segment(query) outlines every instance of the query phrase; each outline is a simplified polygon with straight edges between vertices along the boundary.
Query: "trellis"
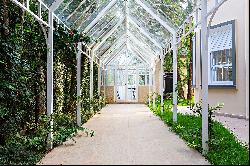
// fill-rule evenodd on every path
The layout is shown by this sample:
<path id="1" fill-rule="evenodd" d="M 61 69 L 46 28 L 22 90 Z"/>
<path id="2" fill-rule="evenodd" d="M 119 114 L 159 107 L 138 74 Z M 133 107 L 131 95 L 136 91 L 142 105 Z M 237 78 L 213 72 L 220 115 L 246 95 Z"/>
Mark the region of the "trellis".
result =
<path id="1" fill-rule="evenodd" d="M 53 112 L 53 21 L 56 20 L 58 24 L 63 24 L 65 28 L 69 29 L 73 28 L 85 34 L 96 36 L 97 41 L 88 45 L 84 43 L 78 43 L 78 52 L 76 53 L 77 63 L 77 96 L 80 97 L 81 93 L 81 56 L 84 55 L 90 59 L 90 98 L 93 98 L 93 63 L 97 63 L 99 67 L 98 74 L 98 91 L 100 94 L 101 80 L 101 75 L 104 71 L 108 62 L 117 55 L 114 50 L 121 51 L 125 45 L 127 49 L 138 55 L 150 65 L 150 82 L 154 81 L 153 90 L 155 93 L 155 77 L 154 77 L 156 61 L 160 61 L 161 66 L 160 71 L 160 84 L 161 106 L 161 111 L 163 111 L 163 73 L 164 75 L 163 65 L 165 56 L 168 52 L 173 51 L 173 121 L 177 123 L 177 51 L 178 45 L 182 40 L 199 26 L 201 26 L 202 40 L 201 38 L 202 72 L 202 141 L 203 153 L 207 153 L 208 147 L 208 61 L 206 57 L 208 53 L 208 42 L 209 28 L 213 18 L 217 10 L 226 0 L 214 0 L 213 6 L 211 10 L 207 11 L 207 0 L 188 0 L 187 3 L 192 4 L 192 9 L 189 11 L 183 9 L 182 13 L 184 16 L 180 17 L 176 11 L 163 0 L 106 0 L 102 2 L 95 0 L 84 0 L 80 1 L 68 0 L 36 0 L 38 7 L 38 12 L 30 11 L 30 0 L 26 0 L 22 3 L 18 0 L 11 0 L 16 4 L 29 13 L 38 21 L 48 29 L 48 34 L 46 34 L 46 38 L 48 50 L 47 57 L 47 115 L 50 116 Z M 77 102 L 77 124 L 81 126 L 81 103 L 79 99 Z M 53 132 L 51 129 L 48 137 L 49 148 L 52 148 Z M 181 23 L 178 23 L 167 15 L 164 11 L 168 11 L 179 19 Z M 141 11 L 145 11 L 141 17 L 146 17 L 146 21 L 142 21 L 138 16 Z M 135 42 L 139 49 L 135 48 L 129 44 L 129 40 Z M 42 13 L 45 12 L 48 14 L 48 18 L 43 18 Z M 150 55 L 146 55 L 142 50 L 146 48 Z M 138 35 L 145 39 L 139 40 L 136 35 Z M 155 94 L 152 100 L 155 107 Z M 53 119 L 51 119 L 50 124 L 53 128 Z M 117 10 L 109 11 L 115 6 Z M 149 87 L 149 93 L 153 92 L 150 86 Z M 118 15 L 113 11 L 119 11 Z M 189 27 L 189 31 L 186 31 L 186 27 Z M 94 28 L 93 33 L 89 32 Z M 104 73 L 102 79 L 105 80 Z M 92 9 L 93 13 L 88 12 Z M 79 2 L 79 5 L 73 4 Z M 137 9 L 139 12 L 135 13 Z"/>

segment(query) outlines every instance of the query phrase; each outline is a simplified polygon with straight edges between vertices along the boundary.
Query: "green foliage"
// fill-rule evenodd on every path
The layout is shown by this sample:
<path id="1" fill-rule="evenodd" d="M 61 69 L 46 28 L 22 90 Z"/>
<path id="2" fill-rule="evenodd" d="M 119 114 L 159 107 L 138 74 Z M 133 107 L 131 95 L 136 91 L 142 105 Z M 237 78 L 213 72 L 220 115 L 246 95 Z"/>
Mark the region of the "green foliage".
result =
<path id="1" fill-rule="evenodd" d="M 209 150 L 206 156 L 205 156 L 208 161 L 212 164 L 217 165 L 249 165 L 249 149 L 246 145 L 242 143 L 234 136 L 232 132 L 231 132 L 219 122 L 215 121 L 211 121 L 213 124 L 210 129 L 209 136 L 210 137 L 209 144 Z M 200 116 L 192 115 L 186 115 L 179 113 L 177 114 L 178 119 L 177 123 L 173 123 L 173 115 L 171 105 L 169 107 L 165 107 L 164 113 L 162 114 L 158 106 L 156 108 L 150 107 L 153 112 L 157 115 L 169 126 L 171 130 L 179 135 L 183 139 L 187 142 L 187 145 L 197 150 L 201 153 L 202 151 L 202 120 Z M 221 108 L 223 106 L 220 104 L 214 107 L 210 107 L 210 112 Z M 165 103 L 170 104 L 170 101 Z M 200 111 L 197 112 L 201 113 Z"/>
<path id="2" fill-rule="evenodd" d="M 177 59 L 177 77 L 178 81 L 177 86 L 178 94 L 179 98 L 183 99 L 187 98 L 191 99 L 191 96 L 184 96 L 184 88 L 185 86 L 189 88 L 189 90 L 193 88 L 191 87 L 192 71 L 192 38 L 194 34 L 195 33 L 190 33 L 189 35 L 182 39 L 179 45 L 178 44 Z M 165 57 L 164 62 L 164 71 L 168 73 L 174 72 L 173 71 L 173 52 L 168 52 Z M 189 31 L 188 27 L 186 27 L 186 31 Z M 175 3 L 174 7 L 175 6 L 178 8 Z"/>
<path id="3" fill-rule="evenodd" d="M 76 105 L 77 101 L 76 92 L 76 57 L 77 43 L 81 41 L 88 42 L 89 38 L 80 34 L 75 30 L 70 31 L 62 29 L 62 26 L 55 24 L 54 39 L 54 97 L 54 112 L 51 117 L 46 117 L 46 99 L 47 51 L 46 39 L 48 28 L 44 27 L 31 16 L 10 1 L 0 1 L 0 84 L 0 165 L 7 164 L 36 164 L 46 152 L 47 142 L 47 137 L 50 129 L 49 124 L 50 118 L 53 118 L 53 122 L 54 146 L 62 144 L 65 140 L 74 136 L 78 130 L 83 130 L 90 136 L 94 136 L 94 131 L 76 126 Z M 80 100 L 82 101 L 82 121 L 85 122 L 103 107 L 105 103 L 103 98 L 97 94 L 97 79 L 94 80 L 95 85 L 94 98 L 91 102 L 89 96 L 89 69 L 90 67 L 88 59 L 83 54 L 82 63 L 82 95 Z M 32 11 L 35 7 L 34 4 L 30 1 Z M 96 65 L 93 75 L 97 74 Z"/>

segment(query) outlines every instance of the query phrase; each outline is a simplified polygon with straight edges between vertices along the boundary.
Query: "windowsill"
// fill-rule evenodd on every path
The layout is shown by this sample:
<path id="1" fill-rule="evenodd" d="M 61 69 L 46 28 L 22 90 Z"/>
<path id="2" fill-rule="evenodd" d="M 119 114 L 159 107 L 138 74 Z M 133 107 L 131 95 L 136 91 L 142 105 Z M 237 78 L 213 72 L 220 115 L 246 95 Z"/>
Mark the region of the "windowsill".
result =
<path id="1" fill-rule="evenodd" d="M 208 85 L 208 88 L 212 88 L 210 89 L 215 88 L 228 89 L 236 89 L 236 85 Z"/>

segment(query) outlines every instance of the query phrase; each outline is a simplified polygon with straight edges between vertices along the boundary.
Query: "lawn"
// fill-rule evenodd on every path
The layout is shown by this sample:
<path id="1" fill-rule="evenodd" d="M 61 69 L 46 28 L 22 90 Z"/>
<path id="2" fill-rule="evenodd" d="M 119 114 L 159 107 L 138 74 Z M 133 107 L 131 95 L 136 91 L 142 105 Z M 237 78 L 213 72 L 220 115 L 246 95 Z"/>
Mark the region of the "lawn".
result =
<path id="1" fill-rule="evenodd" d="M 204 156 L 211 164 L 218 165 L 249 165 L 249 148 L 244 144 L 239 141 L 233 134 L 233 133 L 226 128 L 219 122 L 213 120 L 211 129 L 209 135 L 210 138 L 209 143 L 209 149 L 208 154 Z M 202 141 L 201 137 L 202 125 L 202 121 L 200 116 L 192 115 L 186 115 L 179 113 L 177 114 L 178 119 L 178 123 L 173 123 L 173 114 L 171 110 L 172 106 L 170 101 L 165 101 L 165 108 L 163 113 L 160 112 L 159 102 L 154 110 L 152 106 L 149 108 L 158 116 L 169 126 L 171 130 L 179 135 L 182 139 L 186 141 L 187 145 L 197 150 L 201 153 L 202 151 Z"/>

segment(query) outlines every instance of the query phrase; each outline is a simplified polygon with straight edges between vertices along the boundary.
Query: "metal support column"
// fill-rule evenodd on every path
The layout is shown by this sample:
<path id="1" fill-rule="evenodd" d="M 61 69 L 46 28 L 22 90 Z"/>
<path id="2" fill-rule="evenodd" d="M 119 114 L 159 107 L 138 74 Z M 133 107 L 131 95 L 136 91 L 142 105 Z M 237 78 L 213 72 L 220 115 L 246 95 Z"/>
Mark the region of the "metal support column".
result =
<path id="1" fill-rule="evenodd" d="M 177 54 L 178 50 L 176 42 L 177 41 L 176 36 L 176 34 L 173 34 L 173 121 L 176 122 L 177 122 L 177 113 L 178 109 L 177 111 L 178 98 L 177 95 L 178 97 L 177 81 L 177 64 L 178 66 Z"/>
<path id="2" fill-rule="evenodd" d="M 81 53 L 80 49 L 81 51 L 82 46 L 81 42 L 78 43 L 77 58 L 76 56 L 77 60 L 77 125 L 80 126 L 81 126 Z"/>
<path id="3" fill-rule="evenodd" d="M 149 105 L 151 105 L 151 97 L 152 93 L 151 89 L 152 83 L 152 70 L 150 67 L 149 72 L 149 85 L 148 83 L 149 89 Z"/>
<path id="4" fill-rule="evenodd" d="M 90 50 L 91 53 L 90 58 L 91 56 L 90 63 L 90 98 L 92 101 L 93 97 L 93 81 L 94 83 L 93 78 L 93 74 L 94 70 L 93 72 L 93 67 L 94 63 L 93 65 L 94 57 L 94 56 L 92 52 Z"/>
<path id="5" fill-rule="evenodd" d="M 154 109 L 156 106 L 156 75 L 155 74 L 156 70 L 154 65 L 153 74 L 153 105 Z"/>
<path id="6" fill-rule="evenodd" d="M 161 113 L 163 113 L 164 109 L 164 96 L 162 95 L 164 95 L 163 91 L 164 93 L 163 80 L 164 82 L 163 76 L 164 78 L 164 65 L 163 67 L 164 63 L 164 59 L 163 50 L 161 53 L 161 59 L 160 63 L 161 61 L 160 74 L 160 88 L 161 102 Z"/>
<path id="7" fill-rule="evenodd" d="M 98 68 L 98 94 L 100 97 L 101 93 L 101 75 L 102 71 L 101 67 L 101 63 L 98 64 L 100 64 Z"/>
<path id="8" fill-rule="evenodd" d="M 49 12 L 49 22 L 48 41 L 47 45 L 48 49 L 47 56 L 47 115 L 50 119 L 50 131 L 48 135 L 47 142 L 47 147 L 48 149 L 52 149 L 53 147 L 53 120 L 52 116 L 53 112 L 53 13 L 51 12 Z"/>
<path id="9" fill-rule="evenodd" d="M 203 152 L 201 152 L 205 155 L 207 153 L 208 149 L 208 38 L 207 33 L 208 35 L 207 22 L 207 0 L 202 0 L 201 3 L 201 27 L 201 32 L 202 36 L 201 41 L 201 45 L 202 69 L 202 144 Z"/>
<path id="10" fill-rule="evenodd" d="M 106 102 L 106 79 L 108 71 L 107 70 L 104 65 L 103 68 L 103 87 L 104 93 L 103 91 L 104 94 L 104 98 Z"/>

